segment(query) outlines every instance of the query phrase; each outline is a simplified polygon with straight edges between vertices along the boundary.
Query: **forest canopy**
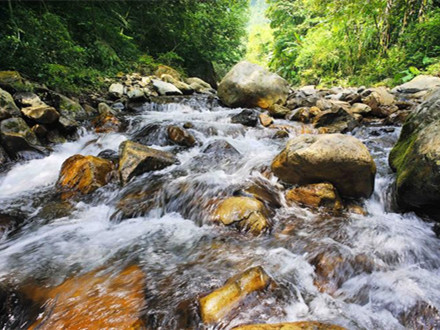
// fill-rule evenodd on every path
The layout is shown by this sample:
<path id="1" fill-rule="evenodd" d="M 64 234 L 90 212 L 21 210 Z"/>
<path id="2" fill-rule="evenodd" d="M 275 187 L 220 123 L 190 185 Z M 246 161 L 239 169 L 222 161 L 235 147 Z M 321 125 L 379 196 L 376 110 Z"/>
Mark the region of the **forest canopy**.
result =
<path id="1" fill-rule="evenodd" d="M 10 1 L 0 2 L 0 17 L 2 24 L 0 39 L 0 65 L 2 69 L 17 70 L 29 77 L 45 83 L 54 88 L 74 91 L 79 86 L 95 86 L 98 82 L 98 77 L 126 70 L 145 70 L 161 63 L 185 69 L 188 73 L 200 76 L 213 76 L 212 63 L 218 71 L 222 72 L 241 59 L 245 51 L 244 41 L 248 4 L 248 0 L 156 0 L 134 1 Z"/>

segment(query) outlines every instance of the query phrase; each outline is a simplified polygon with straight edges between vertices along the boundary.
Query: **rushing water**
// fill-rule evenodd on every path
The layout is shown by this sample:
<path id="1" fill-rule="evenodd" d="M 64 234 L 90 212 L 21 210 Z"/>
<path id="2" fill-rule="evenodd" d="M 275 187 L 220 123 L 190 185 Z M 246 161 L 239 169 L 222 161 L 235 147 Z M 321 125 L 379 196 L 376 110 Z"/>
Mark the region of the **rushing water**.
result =
<path id="1" fill-rule="evenodd" d="M 423 311 L 440 309 L 440 242 L 434 235 L 431 224 L 410 213 L 402 215 L 390 211 L 390 193 L 393 177 L 387 163 L 387 155 L 398 137 L 399 129 L 386 127 L 362 127 L 352 133 L 366 143 L 378 166 L 374 195 L 363 203 L 368 215 L 349 213 L 338 216 L 285 204 L 282 187 L 275 178 L 261 174 L 285 145 L 286 139 L 272 139 L 275 130 L 261 127 L 249 128 L 230 122 L 230 117 L 242 110 L 222 108 L 213 100 L 201 96 L 166 104 L 145 104 L 138 112 L 124 115 L 128 129 L 122 133 L 100 134 L 84 131 L 78 140 L 60 145 L 47 157 L 16 164 L 0 177 L 0 197 L 1 213 L 12 214 L 25 219 L 18 230 L 0 241 L 0 280 L 6 286 L 19 289 L 31 282 L 47 286 L 56 285 L 73 276 L 104 268 L 117 271 L 132 263 L 140 266 L 146 275 L 147 306 L 143 316 L 149 328 L 201 328 L 194 303 L 198 297 L 220 286 L 230 277 L 251 266 L 261 265 L 279 285 L 274 291 L 259 294 L 253 302 L 238 310 L 220 326 L 226 328 L 247 322 L 264 323 L 304 320 L 316 320 L 340 325 L 352 329 L 398 329 L 429 326 L 424 322 L 435 322 L 433 328 L 440 325 L 437 314 L 429 315 Z M 131 139 L 177 154 L 179 164 L 137 177 L 122 189 L 115 181 L 82 199 L 66 214 L 49 213 L 55 206 L 55 185 L 61 165 L 72 154 L 97 155 L 104 150 L 117 151 L 120 142 Z M 270 233 L 257 237 L 213 224 L 210 217 L 210 203 L 215 199 L 232 195 L 253 182 L 268 187 L 278 195 L 282 207 L 275 210 Z M 166 142 L 166 126 L 170 124 L 180 125 L 189 121 L 195 126 L 190 130 L 199 144 L 191 149 L 173 146 Z M 324 254 L 328 260 L 335 260 L 333 279 L 327 286 L 327 293 L 319 291 L 314 282 L 318 277 L 314 265 Z M 132 206 L 133 212 L 128 215 L 117 208 L 126 194 L 146 192 L 147 202 Z M 206 145 L 224 140 L 238 150 L 240 154 L 204 153 Z M 6 329 L 22 313 L 10 314 Z M 296 124 L 277 119 L 276 124 Z M 183 305 L 190 311 L 182 312 Z"/>

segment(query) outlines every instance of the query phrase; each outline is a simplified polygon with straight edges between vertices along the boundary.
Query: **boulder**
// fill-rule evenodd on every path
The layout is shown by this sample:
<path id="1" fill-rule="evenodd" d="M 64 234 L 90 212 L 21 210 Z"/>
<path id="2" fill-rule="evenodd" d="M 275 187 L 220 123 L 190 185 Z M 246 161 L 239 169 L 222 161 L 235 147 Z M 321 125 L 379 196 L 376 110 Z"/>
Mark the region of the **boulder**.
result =
<path id="1" fill-rule="evenodd" d="M 331 133 L 343 133 L 352 131 L 356 127 L 358 126 L 358 122 L 352 115 L 342 108 L 335 110 L 329 110 L 320 112 L 314 119 L 313 123 L 316 128 L 326 128 L 326 132 Z"/>
<path id="2" fill-rule="evenodd" d="M 316 184 L 312 184 L 291 189 L 286 192 L 286 201 L 291 202 L 298 203 L 303 205 L 316 208 L 319 207 L 325 207 L 325 208 L 337 211 L 341 210 L 343 205 L 338 193 L 334 186 L 330 183 L 320 183 Z"/>
<path id="3" fill-rule="evenodd" d="M 233 330 L 346 330 L 343 327 L 314 321 L 302 321 L 300 322 L 283 323 L 273 324 L 253 324 L 234 327 Z"/>
<path id="4" fill-rule="evenodd" d="M 66 117 L 71 118 L 75 120 L 83 120 L 88 118 L 88 114 L 82 106 L 77 102 L 61 94 L 56 93 L 52 92 L 51 95 L 55 103 L 55 106 L 58 110 L 60 114 Z"/>
<path id="5" fill-rule="evenodd" d="M 28 290 L 28 295 L 36 302 L 40 304 L 45 308 L 29 329 L 131 329 L 143 329 L 144 325 L 141 317 L 146 304 L 144 291 L 146 283 L 144 272 L 137 266 L 131 266 L 116 274 L 103 274 L 97 271 L 68 279 L 60 285 L 50 288 L 42 288 L 36 287 Z"/>
<path id="6" fill-rule="evenodd" d="M 313 135 L 305 134 L 289 140 L 285 148 L 272 162 L 272 169 L 273 173 L 286 183 L 302 185 L 323 182 L 331 182 L 342 196 L 355 198 L 368 197 L 372 194 L 374 186 L 374 181 L 376 170 L 375 164 L 366 146 L 360 141 L 354 137 L 340 134 L 331 134 Z"/>
<path id="7" fill-rule="evenodd" d="M 202 320 L 205 324 L 214 324 L 220 322 L 223 318 L 229 314 L 235 309 L 247 298 L 253 293 L 264 290 L 266 288 L 271 284 L 272 280 L 266 273 L 263 268 L 258 266 L 249 269 L 244 272 L 229 279 L 224 286 L 199 299 L 200 312 Z"/>
<path id="8" fill-rule="evenodd" d="M 269 220 L 267 219 L 268 211 L 262 202 L 255 198 L 247 197 L 229 197 L 220 203 L 214 213 L 214 220 L 222 223 L 227 226 L 233 225 L 237 227 L 239 230 L 248 231 L 256 235 L 268 230 L 270 226 Z"/>
<path id="9" fill-rule="evenodd" d="M 171 67 L 164 65 L 159 65 L 155 72 L 156 77 L 160 77 L 165 74 L 170 76 L 179 81 L 180 79 L 181 81 L 181 77 L 180 73 Z"/>
<path id="10" fill-rule="evenodd" d="M 432 208 L 434 213 L 440 214 L 440 119 L 440 90 L 437 90 L 423 103 L 410 113 L 403 127 L 398 141 L 390 153 L 389 161 L 392 168 L 396 173 L 396 195 L 397 201 L 400 207 L 407 210 L 416 209 L 420 209 L 427 210 Z"/>
<path id="11" fill-rule="evenodd" d="M 35 124 L 37 125 L 32 126 L 31 131 L 39 138 L 44 138 L 48 134 L 48 130 L 47 129 L 44 125 L 40 124 Z"/>
<path id="12" fill-rule="evenodd" d="M 21 151 L 32 151 L 40 153 L 43 152 L 43 149 L 40 145 L 38 140 L 36 136 L 30 129 L 22 118 L 12 118 L 4 120 L 0 123 L 0 136 L 2 145 L 11 157 L 18 157 Z"/>
<path id="13" fill-rule="evenodd" d="M 197 77 L 190 77 L 185 80 L 188 85 L 194 90 L 198 93 L 211 94 L 215 94 L 216 91 L 214 90 L 210 84 L 201 79 Z"/>
<path id="14" fill-rule="evenodd" d="M 15 103 L 11 95 L 11 94 L 4 90 L 0 89 L 0 121 L 11 117 L 16 117 L 20 116 L 20 111 L 16 104 Z"/>
<path id="15" fill-rule="evenodd" d="M 241 124 L 245 126 L 254 127 L 257 125 L 258 121 L 258 115 L 255 111 L 247 109 L 245 109 L 238 114 L 231 117 L 231 122 Z"/>
<path id="16" fill-rule="evenodd" d="M 260 107 L 266 109 L 275 104 L 283 105 L 286 102 L 289 91 L 289 85 L 284 79 L 274 73 L 270 73 L 258 65 L 243 61 L 234 66 L 222 80 L 219 85 L 218 90 L 218 95 L 222 102 L 228 106 L 233 107 Z"/>
<path id="17" fill-rule="evenodd" d="M 60 116 L 56 109 L 47 105 L 43 104 L 41 105 L 37 105 L 24 108 L 21 109 L 22 114 L 26 117 L 40 124 L 51 124 L 57 122 Z"/>
<path id="18" fill-rule="evenodd" d="M 129 141 L 124 141 L 119 148 L 119 153 L 120 157 L 119 162 L 119 172 L 122 184 L 125 184 L 133 177 L 149 171 L 159 170 L 174 164 L 178 162 L 176 158 L 172 153 L 157 150 L 135 142 Z"/>
<path id="19" fill-rule="evenodd" d="M 153 79 L 152 82 L 155 89 L 161 96 L 172 95 L 181 95 L 183 94 L 177 87 L 172 84 L 162 81 L 158 79 Z"/>
<path id="20" fill-rule="evenodd" d="M 189 85 L 183 82 L 176 79 L 172 76 L 168 74 L 163 74 L 160 79 L 168 83 L 172 84 L 176 87 L 185 95 L 189 95 L 194 93 L 194 89 Z"/>
<path id="21" fill-rule="evenodd" d="M 192 135 L 185 130 L 177 126 L 168 126 L 167 128 L 168 138 L 173 142 L 179 145 L 189 147 L 195 145 L 196 141 L 193 135 Z"/>
<path id="22" fill-rule="evenodd" d="M 391 92 L 398 93 L 404 93 L 411 94 L 436 88 L 440 86 L 440 77 L 431 76 L 427 75 L 419 75 L 408 82 L 394 88 Z"/>
<path id="23" fill-rule="evenodd" d="M 292 111 L 288 108 L 283 106 L 284 105 L 277 104 L 273 104 L 268 108 L 269 114 L 275 118 L 284 118 L 289 115 Z"/>
<path id="24" fill-rule="evenodd" d="M 41 100 L 39 96 L 31 92 L 18 92 L 13 95 L 15 101 L 20 105 L 24 107 L 33 106 L 44 105 L 45 103 Z"/>
<path id="25" fill-rule="evenodd" d="M 259 115 L 259 119 L 262 126 L 267 127 L 274 123 L 274 119 L 272 117 L 266 114 L 263 113 Z"/>
<path id="26" fill-rule="evenodd" d="M 5 88 L 9 90 L 10 89 L 14 90 L 18 86 L 23 85 L 24 81 L 19 72 L 15 71 L 0 71 L 0 87 Z"/>
<path id="27" fill-rule="evenodd" d="M 66 159 L 62 165 L 57 184 L 57 188 L 62 194 L 62 199 L 66 199 L 77 194 L 81 194 L 85 195 L 93 192 L 97 189 L 105 185 L 109 182 L 109 175 L 113 169 L 113 162 L 100 158 L 92 156 L 85 156 L 77 154 Z"/>
<path id="28" fill-rule="evenodd" d="M 110 85 L 109 89 L 109 93 L 112 97 L 117 98 L 121 98 L 124 94 L 124 86 L 120 83 L 114 83 Z"/>

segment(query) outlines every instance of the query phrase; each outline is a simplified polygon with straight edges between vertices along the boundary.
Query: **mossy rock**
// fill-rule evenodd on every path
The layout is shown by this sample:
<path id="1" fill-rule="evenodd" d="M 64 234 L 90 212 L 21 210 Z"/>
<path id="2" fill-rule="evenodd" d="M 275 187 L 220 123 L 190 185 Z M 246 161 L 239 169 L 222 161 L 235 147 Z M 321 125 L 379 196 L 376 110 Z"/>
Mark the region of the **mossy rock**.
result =
<path id="1" fill-rule="evenodd" d="M 20 111 L 16 104 L 15 103 L 11 94 L 6 91 L 2 89 L 0 89 L 0 121 L 11 117 L 16 117 L 20 116 Z"/>

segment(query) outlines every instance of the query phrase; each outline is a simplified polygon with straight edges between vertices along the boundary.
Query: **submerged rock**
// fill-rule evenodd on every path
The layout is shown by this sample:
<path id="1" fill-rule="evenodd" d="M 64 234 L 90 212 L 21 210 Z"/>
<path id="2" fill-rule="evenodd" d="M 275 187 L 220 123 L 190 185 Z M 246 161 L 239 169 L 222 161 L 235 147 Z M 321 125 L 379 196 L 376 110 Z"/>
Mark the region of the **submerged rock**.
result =
<path id="1" fill-rule="evenodd" d="M 57 188 L 62 194 L 62 198 L 66 199 L 78 193 L 85 195 L 91 193 L 97 189 L 105 185 L 109 182 L 109 175 L 113 169 L 113 163 L 107 160 L 92 156 L 75 155 L 68 158 L 62 165 L 59 177 L 57 183 Z"/>
<path id="2" fill-rule="evenodd" d="M 174 164 L 178 161 L 172 153 L 157 150 L 135 142 L 129 141 L 124 141 L 119 148 L 119 153 L 120 157 L 119 162 L 119 172 L 122 184 L 124 185 L 133 177 L 149 171 L 159 170 Z"/>
<path id="3" fill-rule="evenodd" d="M 244 231 L 249 231 L 254 234 L 257 235 L 269 229 L 270 224 L 267 218 L 268 211 L 262 202 L 257 199 L 249 197 L 229 197 L 221 202 L 215 211 L 214 215 L 214 219 L 222 223 L 227 226 L 232 225 Z"/>
<path id="4" fill-rule="evenodd" d="M 294 202 L 299 203 L 306 206 L 315 207 L 323 207 L 337 211 L 342 209 L 342 202 L 337 191 L 333 185 L 329 183 L 320 183 L 316 184 L 312 184 L 295 188 L 287 191 L 286 196 L 286 200 L 289 202 Z"/>
<path id="5" fill-rule="evenodd" d="M 30 129 L 22 118 L 12 118 L 4 120 L 0 123 L 0 139 L 3 146 L 8 153 L 12 157 L 19 157 L 20 151 L 31 151 L 39 153 L 44 153 L 44 149 L 41 147 L 39 142 L 36 136 Z"/>
<path id="6" fill-rule="evenodd" d="M 268 287 L 272 280 L 266 273 L 262 267 L 254 267 L 229 279 L 224 286 L 216 290 L 199 300 L 200 310 L 202 321 L 207 324 L 217 323 L 239 306 L 248 296 L 254 292 L 263 290 Z"/>
<path id="7" fill-rule="evenodd" d="M 245 126 L 254 127 L 257 125 L 258 121 L 258 115 L 255 111 L 247 109 L 245 109 L 238 114 L 231 117 L 231 122 L 233 123 L 237 123 L 241 124 Z"/>
<path id="8" fill-rule="evenodd" d="M 146 280 L 143 271 L 137 266 L 131 266 L 116 275 L 102 274 L 94 272 L 69 279 L 60 285 L 52 288 L 37 288 L 30 290 L 29 294 L 34 300 L 45 304 L 45 308 L 30 329 L 138 329 L 143 328 L 141 316 L 145 303 L 144 289 Z"/>
<path id="9" fill-rule="evenodd" d="M 0 121 L 11 117 L 16 117 L 20 116 L 20 110 L 15 103 L 11 95 L 11 94 L 4 90 L 0 89 Z"/>
<path id="10" fill-rule="evenodd" d="M 185 130 L 177 126 L 168 126 L 167 129 L 168 136 L 171 141 L 179 145 L 189 147 L 195 145 L 196 141 L 193 135 L 192 135 Z"/>
<path id="11" fill-rule="evenodd" d="M 343 327 L 314 321 L 302 321 L 300 322 L 283 323 L 273 324 L 253 324 L 234 327 L 233 330 L 346 330 Z"/>
<path id="12" fill-rule="evenodd" d="M 338 190 L 342 196 L 356 198 L 365 197 L 369 197 L 373 192 L 376 169 L 374 161 L 365 145 L 360 141 L 354 137 L 340 134 L 330 134 L 314 135 L 304 134 L 288 141 L 286 148 L 272 161 L 272 169 L 273 173 L 286 183 L 303 185 L 313 183 L 317 183 L 325 181 L 332 183 Z"/>
<path id="13" fill-rule="evenodd" d="M 267 109 L 275 104 L 283 105 L 286 101 L 289 90 L 289 85 L 284 79 L 277 75 L 267 71 L 258 65 L 243 61 L 234 66 L 224 78 L 219 85 L 218 90 L 218 95 L 223 103 L 231 107 L 259 107 Z"/>
<path id="14" fill-rule="evenodd" d="M 389 157 L 389 161 L 392 168 L 396 173 L 396 196 L 399 206 L 405 210 L 416 209 L 427 211 L 431 209 L 433 214 L 439 214 L 440 210 L 440 95 L 440 90 L 438 90 L 428 99 L 414 110 L 410 114 L 403 127 L 398 141 L 392 150 Z"/>

